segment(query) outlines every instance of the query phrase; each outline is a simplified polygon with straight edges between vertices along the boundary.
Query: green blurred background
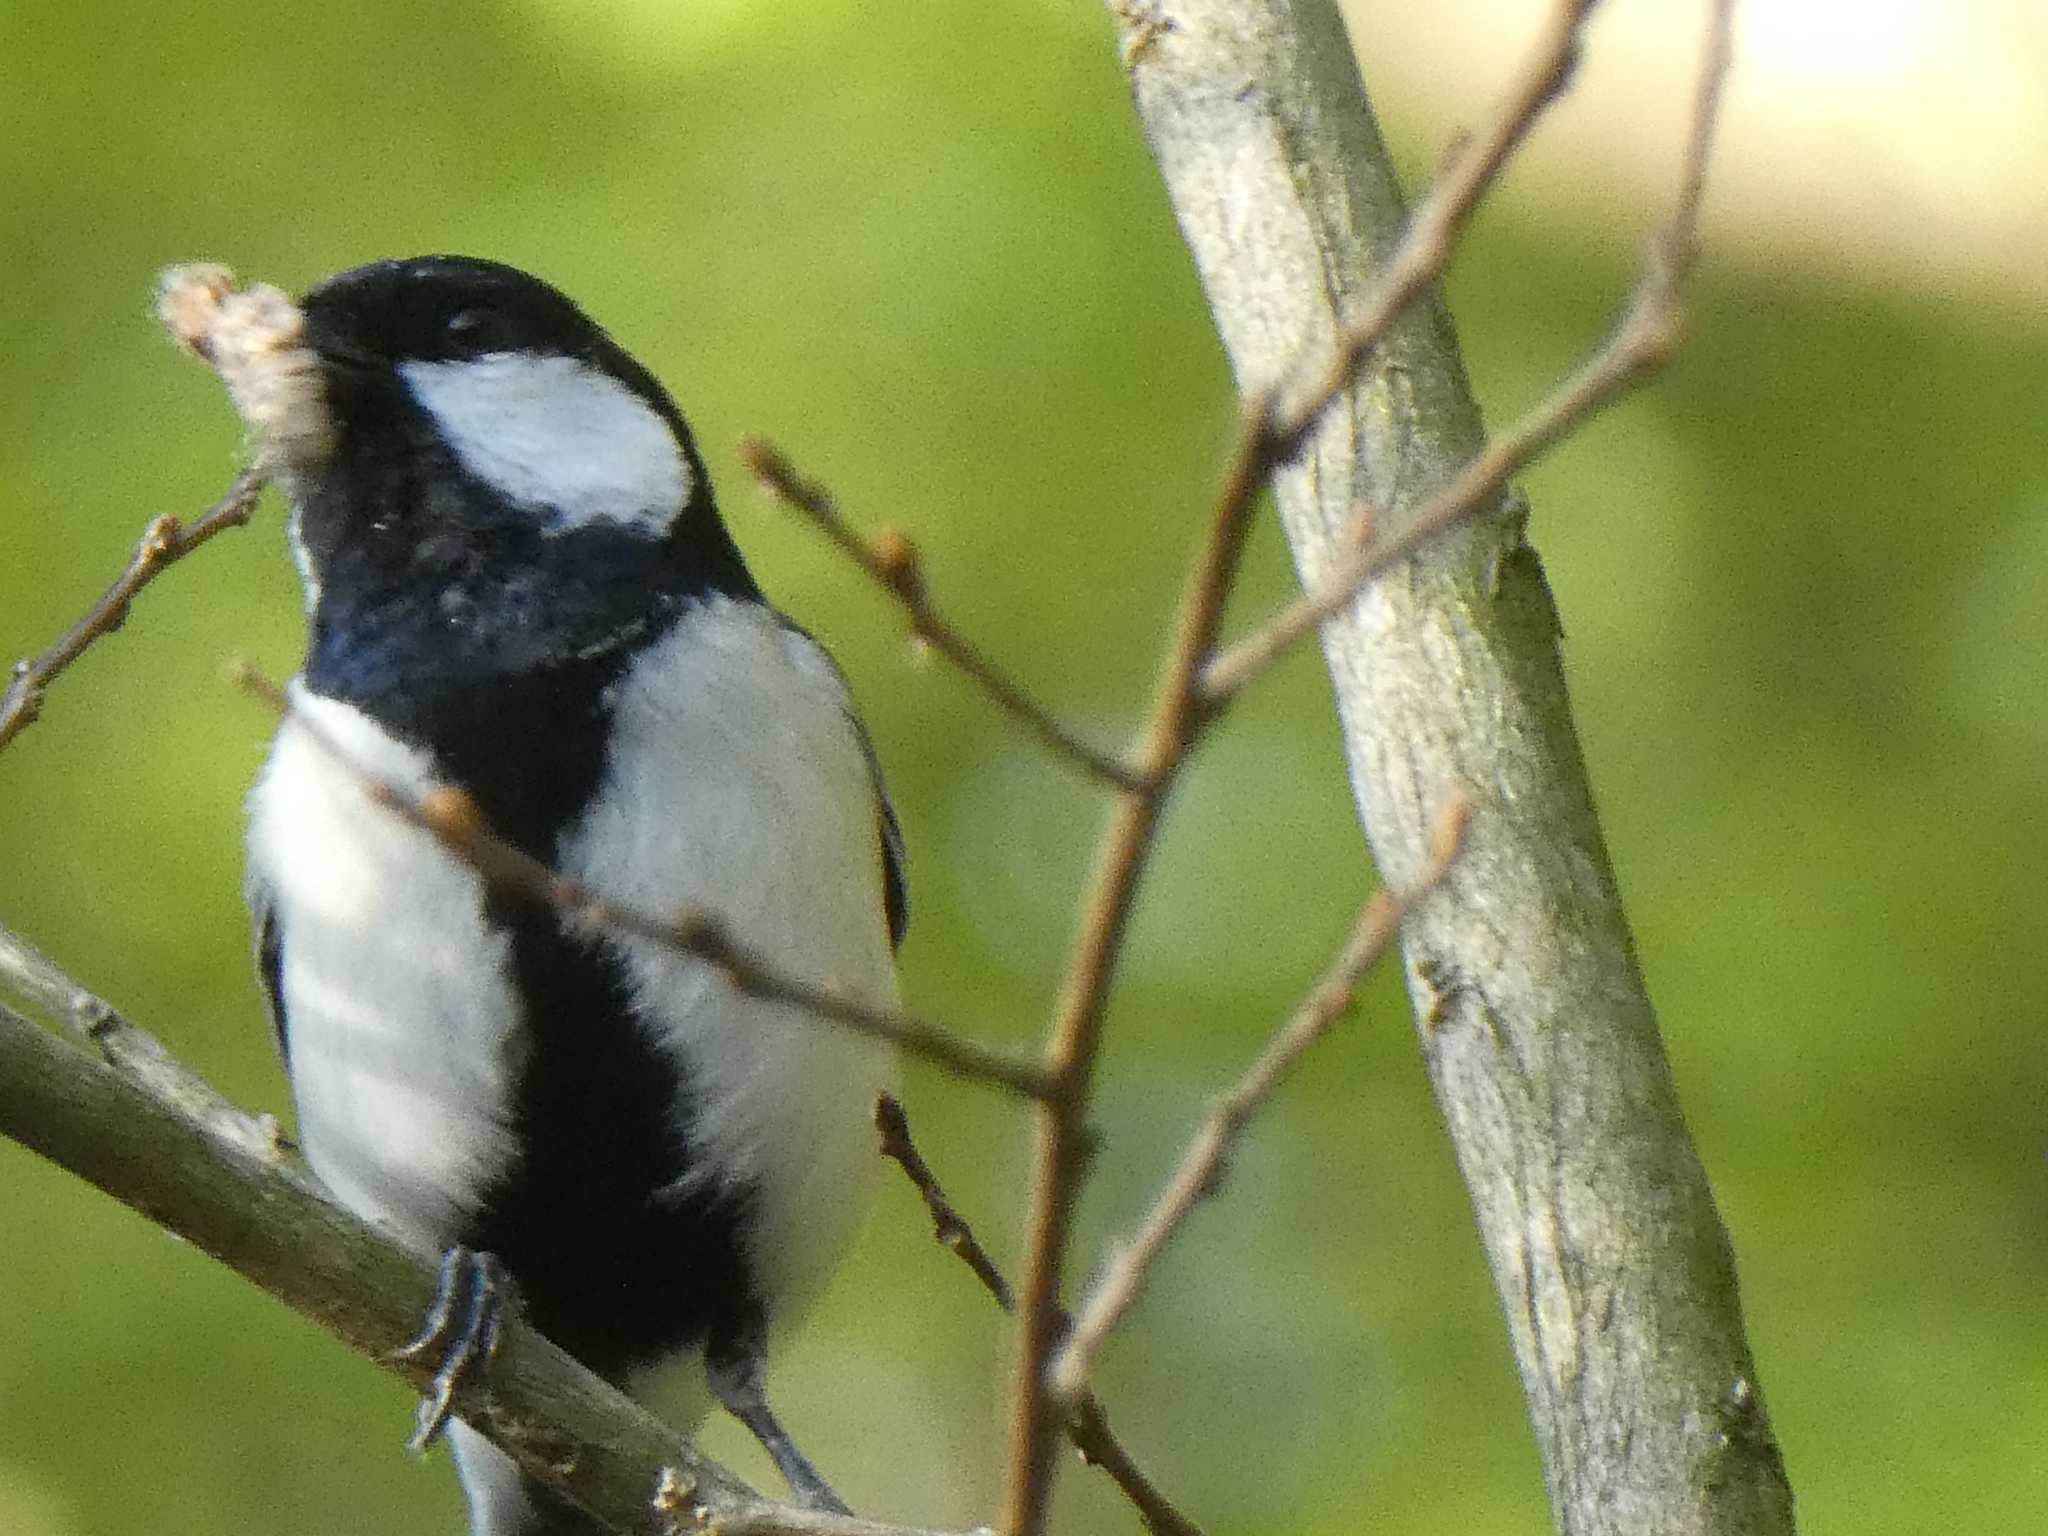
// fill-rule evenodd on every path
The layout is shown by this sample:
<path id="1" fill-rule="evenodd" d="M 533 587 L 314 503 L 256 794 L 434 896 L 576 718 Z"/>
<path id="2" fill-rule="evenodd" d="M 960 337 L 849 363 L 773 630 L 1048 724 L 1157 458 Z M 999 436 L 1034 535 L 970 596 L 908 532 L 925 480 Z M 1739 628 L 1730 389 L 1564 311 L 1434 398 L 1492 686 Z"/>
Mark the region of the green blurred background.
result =
<path id="1" fill-rule="evenodd" d="M 568 288 L 668 382 L 699 430 L 738 535 L 778 598 L 837 648 L 881 744 L 914 853 L 909 998 L 989 1038 L 1027 1045 L 1040 1026 L 1100 803 L 1011 734 L 952 676 L 909 659 L 890 610 L 735 471 L 734 440 L 762 431 L 833 486 L 854 519 L 913 530 L 953 611 L 1062 711 L 1108 742 L 1130 729 L 1233 408 L 1227 373 L 1128 106 L 1107 14 L 1090 0 L 993 0 L 981 6 L 533 1 L 276 9 L 8 0 L 0 24 L 0 653 L 39 649 L 102 587 L 149 515 L 204 507 L 238 465 L 238 430 L 217 387 L 160 339 L 147 309 L 156 268 L 202 256 L 292 287 L 375 256 L 453 249 L 527 264 Z M 1825 271 L 1733 224 L 1717 246 L 1681 364 L 1528 477 L 1592 771 L 1685 1102 L 1738 1247 L 1755 1350 L 1810 1531 L 2039 1530 L 2048 1514 L 2048 1100 L 2042 1091 L 2041 670 L 2048 643 L 2048 336 L 2040 294 Z M 1543 1532 L 1548 1519 L 1501 1324 L 1395 985 L 1386 976 L 1269 1116 L 1102 1366 L 1103 1396 L 1136 1455 L 1210 1531 Z M 404 1457 L 405 1389 L 209 1262 L 17 1148 L 0 1145 L 0 1534 L 455 1532 L 453 1475 Z M 288 673 L 299 645 L 298 595 L 274 509 L 169 577 L 51 696 L 46 719 L 0 759 L 0 911 L 246 1105 L 285 1108 L 250 976 L 238 888 L 240 807 L 270 722 L 222 679 L 231 656 Z M 1142 1207 L 1197 1115 L 1328 954 L 1369 883 L 1316 658 L 1302 654 L 1227 724 L 1178 801 L 1114 1019 L 1077 1271 Z M 890 1182 L 853 1263 L 778 1370 L 785 1417 L 862 1510 L 956 1526 L 985 1516 L 996 1488 L 1007 1330 Z M 1628 279 L 1631 220 L 1579 209 L 1568 177 L 1483 216 L 1449 286 L 1477 386 L 1496 422 L 1524 408 L 1599 330 Z M 986 1094 L 916 1070 L 908 1092 L 922 1143 L 999 1256 L 1014 1259 L 1026 1143 L 1022 1116 Z M 1071 1467 L 1059 1495 L 1064 1530 L 1134 1530 L 1095 1472 Z M 1261 528 L 1239 623 L 1285 593 L 1285 551 Z M 1390 111 L 1388 131 L 1416 174 L 1441 150 L 1439 128 Z M 1485 82 L 1420 93 L 1470 120 Z M 711 1444 L 757 1476 L 762 1463 L 722 1424 Z"/>

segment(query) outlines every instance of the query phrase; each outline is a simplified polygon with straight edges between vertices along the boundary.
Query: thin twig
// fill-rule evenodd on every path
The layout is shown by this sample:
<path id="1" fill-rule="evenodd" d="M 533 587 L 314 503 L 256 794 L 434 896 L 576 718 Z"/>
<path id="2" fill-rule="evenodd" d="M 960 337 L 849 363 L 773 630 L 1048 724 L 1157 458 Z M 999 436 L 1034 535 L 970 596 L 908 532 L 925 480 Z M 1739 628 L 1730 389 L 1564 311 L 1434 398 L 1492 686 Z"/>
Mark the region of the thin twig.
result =
<path id="1" fill-rule="evenodd" d="M 1085 1122 L 1108 996 L 1164 804 L 1199 732 L 1211 718 L 1198 699 L 1198 673 L 1213 647 L 1243 553 L 1258 471 L 1251 461 L 1239 455 L 1230 464 L 1183 595 L 1137 758 L 1143 782 L 1119 794 L 1114 814 L 1098 845 L 1094 871 L 1055 1009 L 1046 1063 L 1056 1089 L 1039 1108 L 1020 1306 L 1020 1338 L 1010 1420 L 1011 1458 L 1003 1527 L 1009 1536 L 1033 1536 L 1043 1519 L 1052 1471 L 1052 1431 L 1061 1416 L 1048 1394 L 1045 1368 L 1065 1329 L 1058 1291 L 1088 1139 Z M 1246 415 L 1264 415 L 1264 402 L 1253 402 Z"/>
<path id="2" fill-rule="evenodd" d="M 1299 1060 L 1351 1006 L 1358 984 L 1392 944 L 1408 911 L 1444 877 L 1460 850 L 1471 813 L 1470 802 L 1460 794 L 1439 813 L 1431 859 L 1412 884 L 1400 892 L 1382 889 L 1367 903 L 1339 955 L 1237 1083 L 1215 1101 L 1203 1125 L 1190 1142 L 1168 1184 L 1131 1239 L 1119 1249 L 1082 1305 L 1050 1370 L 1054 1392 L 1064 1401 L 1075 1402 L 1085 1393 L 1092 1364 L 1107 1337 L 1135 1303 L 1155 1261 L 1198 1204 L 1216 1190 L 1223 1166 L 1240 1134 Z"/>
<path id="3" fill-rule="evenodd" d="M 39 717 L 47 687 L 97 641 L 121 627 L 137 594 L 166 569 L 226 529 L 242 527 L 249 521 L 267 477 L 260 465 L 245 471 L 209 510 L 189 524 L 168 513 L 153 520 L 141 536 L 126 568 L 95 604 L 60 639 L 36 657 L 16 662 L 5 695 L 0 697 L 0 750 Z"/>
<path id="4" fill-rule="evenodd" d="M 1247 401 L 1206 546 L 1181 608 L 1178 630 L 1138 759 L 1146 785 L 1123 793 L 1103 839 L 1056 1013 L 1047 1060 L 1061 1090 L 1040 1106 L 1021 1312 L 1022 1326 L 1011 1427 L 1011 1470 L 1004 1511 L 1006 1536 L 1036 1536 L 1044 1517 L 1052 1464 L 1048 1431 L 1057 1413 L 1045 1368 L 1058 1341 L 1057 1291 L 1081 1169 L 1087 1101 L 1109 983 L 1165 798 L 1195 736 L 1224 698 L 1203 685 L 1224 603 L 1232 586 L 1249 504 L 1274 467 L 1296 451 L 1397 317 L 1443 270 L 1462 223 L 1546 105 L 1563 89 L 1576 54 L 1578 32 L 1592 0 L 1561 0 L 1489 131 L 1463 146 L 1410 220 L 1409 228 L 1363 308 L 1345 327 L 1327 367 L 1303 391 L 1257 395 Z"/>
<path id="5" fill-rule="evenodd" d="M 916 638 L 951 662 L 999 707 L 1060 758 L 1113 788 L 1135 788 L 1138 776 L 1132 767 L 1086 742 L 966 639 L 933 604 L 914 544 L 900 532 L 887 529 L 870 542 L 846 522 L 830 495 L 818 483 L 805 480 L 782 453 L 763 439 L 748 436 L 739 444 L 740 459 L 764 489 L 805 516 L 901 606 Z"/>
<path id="6" fill-rule="evenodd" d="M 962 1260 L 1005 1313 L 1015 1311 L 1011 1287 L 944 1192 L 932 1170 L 915 1147 L 901 1103 L 886 1093 L 877 1100 L 875 1116 L 883 1154 L 899 1163 L 921 1197 L 934 1224 L 934 1239 Z M 1065 1427 L 1067 1436 L 1084 1461 L 1100 1468 L 1117 1484 L 1153 1536 L 1202 1536 L 1197 1526 L 1180 1513 L 1134 1461 L 1110 1429 L 1105 1408 L 1092 1390 L 1083 1389 L 1070 1399 Z M 1070 1319 L 1061 1313 L 1062 1328 L 1070 1326 Z"/>
<path id="7" fill-rule="evenodd" d="M 1302 595 L 1206 664 L 1199 688 L 1207 707 L 1219 708 L 1271 667 L 1284 652 L 1354 600 L 1366 583 L 1466 518 L 1483 510 L 1513 475 L 1661 365 L 1676 347 L 1680 332 L 1680 315 L 1665 263 L 1651 266 L 1614 333 L 1551 397 L 1488 446 L 1428 500 L 1399 534 L 1373 541 L 1332 561 L 1313 591 Z"/>
<path id="8" fill-rule="evenodd" d="M 1268 669 L 1283 652 L 1351 602 L 1364 584 L 1458 522 L 1486 508 L 1508 479 L 1667 362 L 1683 339 L 1686 293 L 1697 262 L 1699 221 L 1720 100 L 1731 57 L 1733 0 L 1715 0 L 1672 214 L 1649 240 L 1644 270 L 1614 331 L 1552 395 L 1487 447 L 1435 493 L 1398 535 L 1371 541 L 1336 559 L 1325 571 L 1315 590 L 1300 597 L 1206 665 L 1200 691 L 1211 707 L 1219 707 Z"/>
<path id="9" fill-rule="evenodd" d="M 718 916 L 693 905 L 666 920 L 613 901 L 512 846 L 491 829 L 472 797 L 459 788 L 444 785 L 419 793 L 385 779 L 358 761 L 275 683 L 251 667 L 236 668 L 236 683 L 277 711 L 355 777 L 370 800 L 427 833 L 490 882 L 557 910 L 580 927 L 641 938 L 714 967 L 737 992 L 790 1005 L 813 1017 L 893 1042 L 963 1077 L 1036 1099 L 1049 1098 L 1055 1086 L 1044 1067 L 973 1041 L 941 1025 L 903 1012 L 864 1005 L 831 986 L 813 985 L 782 974 L 729 933 Z"/>
<path id="10" fill-rule="evenodd" d="M 901 1102 L 886 1092 L 877 1098 L 874 1114 L 882 1155 L 898 1163 L 921 1197 L 932 1220 L 934 1240 L 965 1263 L 1006 1313 L 1014 1311 L 1014 1296 L 1009 1284 L 966 1222 L 947 1199 L 933 1172 L 915 1146 Z"/>
<path id="11" fill-rule="evenodd" d="M 1069 1440 L 1084 1462 L 1098 1468 L 1111 1479 L 1132 1505 L 1152 1536 L 1201 1536 L 1200 1528 L 1184 1517 L 1134 1461 L 1110 1429 L 1102 1403 L 1092 1390 L 1084 1391 L 1074 1403 L 1065 1426 Z"/>
<path id="12" fill-rule="evenodd" d="M 1558 0 L 1487 131 L 1459 143 L 1410 217 L 1402 238 L 1360 307 L 1344 323 L 1322 368 L 1277 397 L 1273 410 L 1246 415 L 1233 457 L 1253 467 L 1255 489 L 1268 470 L 1292 457 L 1337 398 L 1341 396 L 1401 313 L 1445 272 L 1464 223 L 1547 106 L 1564 92 L 1577 59 L 1579 33 L 1595 0 Z"/>

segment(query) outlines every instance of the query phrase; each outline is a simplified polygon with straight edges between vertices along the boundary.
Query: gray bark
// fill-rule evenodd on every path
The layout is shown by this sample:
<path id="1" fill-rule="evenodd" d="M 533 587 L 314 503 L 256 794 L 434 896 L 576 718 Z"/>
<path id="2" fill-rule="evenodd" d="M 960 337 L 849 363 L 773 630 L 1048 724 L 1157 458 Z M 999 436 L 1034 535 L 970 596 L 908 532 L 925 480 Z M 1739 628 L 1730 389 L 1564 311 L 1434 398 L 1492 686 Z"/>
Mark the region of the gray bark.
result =
<path id="1" fill-rule="evenodd" d="M 435 1292 L 431 1264 L 401 1249 L 333 1202 L 289 1149 L 275 1122 L 239 1111 L 169 1057 L 156 1041 L 74 984 L 24 941 L 0 927 L 0 989 L 81 1030 L 98 1052 L 91 1055 L 0 1004 L 0 1133 L 88 1181 L 210 1254 L 361 1352 L 423 1386 L 439 1360 L 397 1361 L 392 1353 L 414 1336 Z M 527 1466 L 627 1534 L 657 1536 L 710 1519 L 735 1530 L 808 1536 L 935 1536 L 867 1521 L 838 1521 L 763 1501 L 746 1485 L 525 1324 L 515 1313 L 488 1368 L 457 1391 L 456 1408 Z M 671 1473 L 680 1513 L 666 1516 L 654 1503 L 664 1472 Z M 393 1424 L 393 1454 L 404 1437 Z"/>
<path id="2" fill-rule="evenodd" d="M 1469 1190 L 1510 1332 L 1557 1522 L 1566 1533 L 1790 1532 L 1793 1502 L 1744 1335 L 1731 1249 L 1685 1126 L 1593 807 L 1560 670 L 1558 617 L 1512 496 L 1389 572 L 1322 632 L 1359 812 L 1380 871 L 1401 884 L 1426 865 L 1433 812 L 1455 788 L 1471 794 L 1477 811 L 1461 862 L 1406 924 L 1403 956 L 1422 1049 Z M 1278 388 L 1332 346 L 1339 321 L 1368 290 L 1402 233 L 1405 204 L 1358 78 L 1349 40 L 1329 0 L 1127 0 L 1118 9 L 1135 102 L 1243 390 Z M 1360 503 L 1374 507 L 1380 535 L 1398 535 L 1424 500 L 1482 447 L 1483 433 L 1447 316 L 1434 298 L 1412 305 L 1274 486 L 1301 579 L 1315 583 Z"/>

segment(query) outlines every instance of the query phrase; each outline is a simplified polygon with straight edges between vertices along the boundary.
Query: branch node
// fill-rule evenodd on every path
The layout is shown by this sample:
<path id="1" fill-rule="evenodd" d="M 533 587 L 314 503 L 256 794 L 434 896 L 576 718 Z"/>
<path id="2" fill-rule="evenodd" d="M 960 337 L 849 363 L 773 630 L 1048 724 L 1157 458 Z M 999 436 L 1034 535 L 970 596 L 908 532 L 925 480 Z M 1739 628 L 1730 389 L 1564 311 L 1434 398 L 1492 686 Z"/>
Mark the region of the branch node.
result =
<path id="1" fill-rule="evenodd" d="M 786 457 L 760 437 L 748 436 L 739 443 L 740 459 L 764 490 L 810 520 L 833 544 L 899 604 L 913 636 L 913 656 L 921 656 L 925 648 L 937 652 L 1057 758 L 1118 789 L 1132 788 L 1130 772 L 1118 759 L 1089 745 L 964 637 L 947 620 L 934 603 L 913 542 L 898 530 L 886 529 L 870 541 L 847 522 L 828 493 L 816 483 L 805 481 Z"/>
<path id="2" fill-rule="evenodd" d="M 878 575 L 886 586 L 908 607 L 919 609 L 927 602 L 927 594 L 918 551 L 909 536 L 896 527 L 885 527 L 874 537 L 873 546 Z"/>
<path id="3" fill-rule="evenodd" d="M 662 1467 L 650 1500 L 650 1507 L 658 1516 L 671 1521 L 686 1521 L 702 1525 L 705 1512 L 698 1498 L 698 1481 L 673 1467 Z"/>
<path id="4" fill-rule="evenodd" d="M 94 1044 L 103 1046 L 107 1039 L 121 1027 L 122 1021 L 117 1011 L 109 1003 L 98 997 L 81 991 L 74 995 L 68 1010 L 72 1024 L 85 1038 Z"/>

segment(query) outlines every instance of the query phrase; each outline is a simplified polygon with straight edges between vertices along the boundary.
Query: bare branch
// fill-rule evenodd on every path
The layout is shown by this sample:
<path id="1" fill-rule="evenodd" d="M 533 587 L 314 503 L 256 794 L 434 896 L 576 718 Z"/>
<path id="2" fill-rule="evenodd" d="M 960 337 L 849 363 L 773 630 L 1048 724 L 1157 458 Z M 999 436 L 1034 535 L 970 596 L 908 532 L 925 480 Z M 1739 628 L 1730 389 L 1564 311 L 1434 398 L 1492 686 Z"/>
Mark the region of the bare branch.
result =
<path id="1" fill-rule="evenodd" d="M 1200 1202 L 1214 1193 L 1230 1150 L 1261 1107 L 1306 1052 L 1350 1009 L 1358 984 L 1392 944 L 1408 911 L 1442 879 L 1459 851 L 1471 813 L 1470 802 L 1460 794 L 1440 812 L 1437 843 L 1430 866 L 1404 891 L 1381 890 L 1367 903 L 1340 954 L 1238 1082 L 1216 1100 L 1164 1190 L 1131 1239 L 1117 1250 L 1077 1316 L 1049 1370 L 1053 1390 L 1064 1402 L 1075 1402 L 1084 1392 L 1094 1360 L 1108 1336 L 1135 1303 L 1154 1263 Z"/>
<path id="2" fill-rule="evenodd" d="M 422 830 L 492 883 L 556 910 L 582 928 L 640 937 L 715 967 L 728 984 L 746 995 L 791 1005 L 821 1021 L 890 1041 L 964 1078 L 1032 1098 L 1048 1098 L 1055 1086 L 1043 1068 L 971 1040 L 943 1026 L 897 1010 L 869 1007 L 827 985 L 813 985 L 782 974 L 731 935 L 717 916 L 694 905 L 664 920 L 611 900 L 512 846 L 491 829 L 473 799 L 459 788 L 444 785 L 419 794 L 380 777 L 359 761 L 305 712 L 295 708 L 289 693 L 251 667 L 236 668 L 237 684 L 272 707 L 356 778 L 372 801 Z"/>
<path id="3" fill-rule="evenodd" d="M 99 1054 L 77 1049 L 0 1005 L 0 1131 L 197 1246 L 415 1387 L 425 1386 L 436 1365 L 400 1356 L 435 1294 L 435 1269 L 426 1257 L 405 1251 L 336 1203 L 289 1150 L 272 1117 L 247 1114 L 173 1059 L 156 1041 L 14 934 L 0 928 L 0 990 L 71 1025 Z M 730 1517 L 760 1536 L 921 1536 L 864 1521 L 827 1529 L 806 1512 L 773 1505 L 527 1325 L 513 1310 L 490 1370 L 463 1380 L 455 1409 L 539 1477 L 629 1536 L 667 1536 L 679 1511 L 690 1528 Z"/>
<path id="4" fill-rule="evenodd" d="M 1649 241 L 1644 271 L 1613 333 L 1553 394 L 1510 430 L 1494 438 L 1420 509 L 1398 535 L 1382 540 L 1364 540 L 1327 568 L 1315 590 L 1300 597 L 1205 667 L 1201 693 L 1213 705 L 1220 705 L 1271 666 L 1283 652 L 1353 600 L 1367 582 L 1465 518 L 1487 509 L 1511 477 L 1667 363 L 1683 339 L 1685 297 L 1697 260 L 1697 232 L 1719 103 L 1730 60 L 1733 0 L 1713 0 L 1712 24 L 1698 81 L 1673 213 Z M 1533 110 L 1543 105 L 1535 87 L 1553 68 L 1562 84 L 1578 27 L 1590 5 L 1567 0 L 1558 6 L 1516 99 Z M 1426 226 L 1437 197 L 1435 191 L 1422 206 L 1379 291 L 1387 289 Z M 1319 411 L 1349 382 L 1332 371 L 1330 393 L 1316 398 Z M 1456 183 L 1469 156 L 1462 155 L 1444 181 Z M 1364 352 L 1346 346 L 1352 368 Z M 1436 238 L 1448 240 L 1456 231 L 1453 221 Z M 1375 300 L 1368 314 L 1379 315 L 1384 307 Z"/>
<path id="5" fill-rule="evenodd" d="M 898 1164 L 920 1195 L 933 1222 L 933 1240 L 957 1256 L 981 1282 L 1004 1312 L 1013 1312 L 1015 1303 L 1011 1288 L 966 1221 L 948 1201 L 936 1177 L 915 1146 L 902 1105 L 892 1094 L 879 1095 L 873 1112 L 882 1155 Z"/>
<path id="6" fill-rule="evenodd" d="M 931 599 L 914 544 L 900 532 L 889 528 L 870 542 L 847 523 L 829 494 L 816 482 L 804 480 L 789 460 L 763 438 L 747 437 L 738 445 L 741 460 L 765 490 L 810 519 L 836 546 L 902 607 L 914 635 L 967 676 L 999 707 L 1057 757 L 1113 788 L 1135 788 L 1138 780 L 1133 768 L 1087 743 L 970 642 L 941 613 Z"/>
<path id="7" fill-rule="evenodd" d="M 1652 261 L 1614 333 L 1582 366 L 1524 420 L 1495 438 L 1431 498 L 1399 533 L 1338 554 L 1313 592 L 1303 594 L 1204 667 L 1200 694 L 1211 707 L 1220 706 L 1271 667 L 1285 651 L 1353 601 L 1367 582 L 1470 516 L 1491 509 L 1496 494 L 1514 474 L 1664 364 L 1682 334 L 1676 270 L 1667 261 Z"/>
<path id="8" fill-rule="evenodd" d="M 1199 705 L 1198 672 L 1213 647 L 1242 556 L 1252 502 L 1247 462 L 1234 459 L 1187 581 L 1138 756 L 1143 783 L 1120 793 L 1115 812 L 1098 845 L 1094 874 L 1082 902 L 1078 933 L 1055 1008 L 1046 1062 L 1056 1087 L 1038 1112 L 1011 1421 L 1010 1472 L 1003 1524 L 1010 1536 L 1032 1536 L 1042 1522 L 1052 1470 L 1053 1434 L 1060 1414 L 1048 1391 L 1044 1368 L 1065 1327 L 1057 1295 L 1084 1158 L 1086 1113 L 1108 998 L 1130 915 L 1149 859 L 1161 811 L 1195 738 L 1209 717 Z"/>
<path id="9" fill-rule="evenodd" d="M 1595 0 L 1556 0 L 1536 41 L 1485 134 L 1460 142 L 1423 200 L 1413 211 L 1403 238 L 1360 307 L 1346 319 L 1320 369 L 1301 368 L 1302 377 L 1279 398 L 1264 400 L 1244 414 L 1231 456 L 1254 493 L 1272 467 L 1292 457 L 1329 407 L 1351 386 L 1362 363 L 1384 339 L 1393 323 L 1447 268 L 1463 225 L 1548 105 L 1564 92 L 1577 58 L 1579 33 Z"/>
<path id="10" fill-rule="evenodd" d="M 1129 912 L 1144 870 L 1160 805 L 1216 697 L 1201 685 L 1235 572 L 1251 502 L 1273 468 L 1291 456 L 1404 309 L 1444 269 L 1456 231 L 1536 117 L 1567 78 L 1578 29 L 1591 0 L 1562 3 L 1493 129 L 1455 157 L 1362 312 L 1346 326 L 1327 368 L 1296 402 L 1261 392 L 1247 401 L 1211 522 L 1211 536 L 1181 606 L 1175 641 L 1139 756 L 1146 786 L 1126 791 L 1099 850 L 1094 880 L 1056 1015 L 1048 1061 L 1066 1089 L 1041 1109 L 1031 1208 L 1005 1528 L 1010 1536 L 1032 1536 L 1042 1521 L 1051 1468 L 1049 1426 L 1052 1404 L 1044 1369 L 1055 1342 L 1058 1272 L 1066 1251 L 1071 1203 L 1078 1184 L 1080 1134 L 1107 990 Z M 1170 29 L 1171 16 L 1163 9 L 1157 23 Z"/>
<path id="11" fill-rule="evenodd" d="M 157 517 L 145 529 L 125 569 L 95 604 L 59 640 L 35 658 L 17 661 L 4 696 L 0 696 L 0 750 L 39 717 L 47 688 L 94 643 L 122 627 L 135 597 L 164 570 L 229 528 L 239 528 L 249 522 L 267 477 L 260 465 L 245 471 L 209 510 L 188 524 L 169 514 Z"/>
<path id="12" fill-rule="evenodd" d="M 878 1099 L 875 1116 L 883 1154 L 898 1162 L 922 1198 L 933 1221 L 935 1240 L 962 1259 L 1005 1313 L 1015 1311 L 1011 1287 L 946 1196 L 935 1175 L 916 1148 L 900 1103 L 886 1093 Z M 1068 1438 L 1085 1462 L 1100 1468 L 1119 1486 L 1153 1536 L 1201 1536 L 1199 1529 L 1176 1508 L 1134 1462 L 1109 1427 L 1106 1412 L 1097 1396 L 1085 1387 L 1070 1399 L 1065 1427 Z M 1071 1324 L 1062 1313 L 1062 1328 Z"/>
<path id="13" fill-rule="evenodd" d="M 1574 1536 L 1786 1536 L 1794 1506 L 1745 1333 L 1731 1246 L 1686 1127 L 1591 798 L 1557 654 L 1556 610 L 1520 520 L 1500 497 L 1489 515 L 1473 517 L 1374 588 L 1370 605 L 1336 598 L 1319 630 L 1337 695 L 1350 777 L 1376 864 L 1399 885 L 1425 865 L 1433 787 L 1465 784 L 1483 800 L 1457 868 L 1405 923 L 1401 939 L 1420 1046 L 1468 1189 L 1507 1326 L 1558 1526 Z M 1303 337 L 1343 335 L 1352 324 L 1349 293 L 1375 291 L 1413 227 L 1334 6 L 1325 0 L 1150 0 L 1129 18 L 1133 97 L 1237 375 L 1249 390 L 1295 376 Z M 1487 461 L 1482 424 L 1443 308 L 1419 293 L 1359 364 L 1340 411 L 1325 415 L 1273 477 L 1276 508 L 1310 593 L 1345 573 L 1347 534 L 1362 503 L 1375 507 L 1383 540 L 1450 507 L 1437 493 Z M 1674 227 L 1661 236 L 1614 353 L 1615 388 L 1672 346 L 1726 47 L 1729 5 L 1716 0 Z M 1608 386 L 1597 363 L 1567 387 L 1565 416 Z M 1211 699 L 1227 698 L 1234 661 L 1210 673 Z M 1561 427 L 1539 420 L 1523 431 L 1530 452 Z"/>

